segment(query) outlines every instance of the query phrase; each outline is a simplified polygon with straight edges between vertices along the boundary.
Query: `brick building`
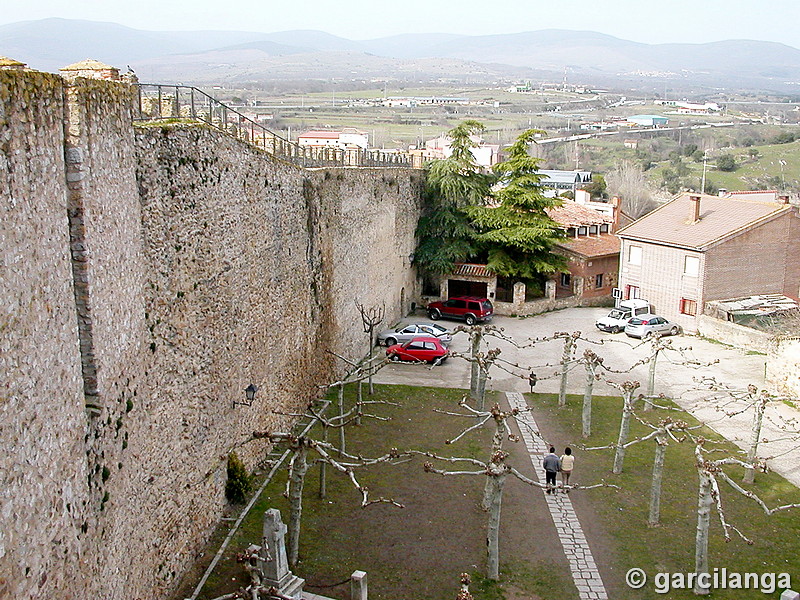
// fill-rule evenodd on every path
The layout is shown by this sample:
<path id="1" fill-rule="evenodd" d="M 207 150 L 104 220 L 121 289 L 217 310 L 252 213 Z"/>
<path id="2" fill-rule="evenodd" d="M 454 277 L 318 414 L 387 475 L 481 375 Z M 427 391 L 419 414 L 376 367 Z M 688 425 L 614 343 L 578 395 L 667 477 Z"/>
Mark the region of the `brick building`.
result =
<path id="1" fill-rule="evenodd" d="M 610 297 L 612 290 L 616 284 L 619 269 L 620 241 L 613 233 L 614 218 L 573 201 L 564 201 L 562 206 L 547 210 L 549 216 L 566 230 L 568 238 L 556 244 L 553 251 L 567 257 L 569 270 L 558 275 L 556 281 L 556 297 L 564 297 L 574 295 L 584 298 Z"/>
<path id="2" fill-rule="evenodd" d="M 624 298 L 643 298 L 649 300 L 657 313 L 680 324 L 688 332 L 697 331 L 696 316 L 702 313 L 706 302 L 734 297 L 770 293 L 781 293 L 797 299 L 800 282 L 800 223 L 797 208 L 789 204 L 787 196 L 762 191 L 730 193 L 720 197 L 685 193 L 618 231 L 621 243 L 619 283 Z"/>

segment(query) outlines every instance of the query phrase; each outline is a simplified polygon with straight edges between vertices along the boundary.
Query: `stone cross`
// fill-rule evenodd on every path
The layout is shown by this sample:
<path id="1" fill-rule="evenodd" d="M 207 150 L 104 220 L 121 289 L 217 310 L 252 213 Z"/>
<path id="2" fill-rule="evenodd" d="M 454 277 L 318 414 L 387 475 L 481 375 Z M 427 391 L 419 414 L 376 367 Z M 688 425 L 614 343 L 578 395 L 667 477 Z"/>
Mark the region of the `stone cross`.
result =
<path id="1" fill-rule="evenodd" d="M 266 587 L 275 587 L 281 595 L 298 600 L 302 599 L 304 579 L 296 576 L 290 571 L 286 551 L 285 538 L 288 528 L 282 521 L 279 510 L 273 508 L 265 511 L 263 523 L 262 538 L 262 550 L 260 556 L 259 567 L 263 577 L 262 585 Z"/>
<path id="2" fill-rule="evenodd" d="M 263 544 L 268 550 L 270 560 L 264 562 L 264 576 L 268 579 L 274 581 L 281 581 L 289 572 L 289 568 L 285 544 L 285 535 L 287 532 L 287 526 L 282 522 L 279 510 L 273 508 L 267 510 L 264 515 L 263 528 Z"/>

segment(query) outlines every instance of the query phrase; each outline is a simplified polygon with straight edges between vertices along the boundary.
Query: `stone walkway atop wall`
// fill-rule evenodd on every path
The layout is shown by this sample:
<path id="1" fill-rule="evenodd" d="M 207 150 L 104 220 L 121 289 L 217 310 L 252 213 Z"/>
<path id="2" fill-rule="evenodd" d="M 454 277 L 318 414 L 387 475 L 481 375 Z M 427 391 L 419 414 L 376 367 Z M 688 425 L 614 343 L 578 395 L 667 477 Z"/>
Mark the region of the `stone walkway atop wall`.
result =
<path id="1" fill-rule="evenodd" d="M 560 541 L 569 564 L 571 574 L 581 600 L 607 600 L 608 596 L 587 541 L 568 495 L 564 493 L 548 494 L 542 489 Z M 538 427 L 529 411 L 523 395 L 517 392 L 505 392 L 510 408 L 517 408 L 522 412 L 516 417 L 526 425 L 520 432 L 531 460 L 538 481 L 545 481 L 545 476 L 542 460 L 548 449 L 540 437 L 534 435 L 532 431 L 538 431 Z"/>

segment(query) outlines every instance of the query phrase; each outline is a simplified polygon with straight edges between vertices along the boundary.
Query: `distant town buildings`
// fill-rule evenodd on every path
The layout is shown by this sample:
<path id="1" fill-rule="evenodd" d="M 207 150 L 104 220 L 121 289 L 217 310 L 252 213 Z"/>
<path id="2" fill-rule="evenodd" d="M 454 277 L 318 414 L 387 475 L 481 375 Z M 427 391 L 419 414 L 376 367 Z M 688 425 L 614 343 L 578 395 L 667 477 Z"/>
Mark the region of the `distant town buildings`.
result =
<path id="1" fill-rule="evenodd" d="M 634 115 L 627 118 L 626 124 L 634 126 L 653 127 L 662 127 L 667 125 L 669 121 L 669 118 L 659 115 Z"/>
<path id="2" fill-rule="evenodd" d="M 671 100 L 655 100 L 653 104 L 666 106 L 675 107 L 677 113 L 682 114 L 713 114 L 722 110 L 720 106 L 716 103 L 707 102 L 702 104 L 683 101 Z"/>
<path id="3" fill-rule="evenodd" d="M 477 145 L 470 149 L 476 162 L 480 167 L 489 168 L 500 162 L 500 144 L 488 144 L 479 136 L 471 136 L 471 140 Z M 423 161 L 444 159 L 449 157 L 452 153 L 451 142 L 449 136 L 443 135 L 431 140 L 426 141 L 423 149 L 412 150 L 411 154 L 416 155 L 421 157 Z"/>
<path id="4" fill-rule="evenodd" d="M 328 130 L 316 130 L 306 132 L 298 136 L 298 142 L 300 146 L 321 147 L 331 147 L 343 150 L 359 148 L 362 149 L 367 149 L 369 145 L 369 138 L 368 133 L 352 128 L 344 128 L 340 131 Z"/>

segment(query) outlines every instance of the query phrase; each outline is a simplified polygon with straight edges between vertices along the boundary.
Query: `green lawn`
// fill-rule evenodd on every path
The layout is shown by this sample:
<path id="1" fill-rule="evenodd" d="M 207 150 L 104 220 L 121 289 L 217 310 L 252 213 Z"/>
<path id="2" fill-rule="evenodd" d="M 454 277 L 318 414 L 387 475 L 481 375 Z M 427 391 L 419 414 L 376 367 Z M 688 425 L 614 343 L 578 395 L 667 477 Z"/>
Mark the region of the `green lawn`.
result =
<path id="1" fill-rule="evenodd" d="M 472 591 L 478 600 L 575 600 L 577 596 L 541 492 L 512 480 L 506 486 L 501 527 L 501 581 L 498 585 L 481 578 L 485 567 L 485 514 L 477 507 L 483 486 L 483 477 L 442 477 L 424 472 L 418 459 L 392 466 L 382 465 L 358 473 L 359 482 L 369 487 L 371 496 L 389 496 L 406 505 L 403 510 L 383 504 L 358 509 L 359 497 L 348 480 L 329 471 L 327 499 L 318 498 L 318 468 L 312 468 L 306 480 L 299 567 L 294 571 L 314 586 L 341 582 L 356 568 L 369 572 L 370 598 L 392 600 L 453 598 L 458 588 L 458 575 L 465 570 L 473 575 Z M 555 396 L 539 394 L 528 400 L 545 437 L 576 449 L 575 482 L 587 484 L 604 479 L 621 487 L 574 492 L 571 496 L 610 595 L 615 600 L 694 597 L 689 590 L 658 595 L 651 584 L 643 590 L 631 590 L 624 584 L 624 574 L 632 567 L 642 568 L 651 578 L 660 572 L 692 572 L 697 484 L 692 442 L 671 443 L 667 453 L 662 500 L 662 526 L 650 529 L 646 523 L 654 443 L 647 442 L 628 449 L 624 472 L 617 477 L 610 472 L 614 452 L 580 450 L 580 397 L 569 397 L 568 407 L 559 410 Z M 376 398 L 398 402 L 400 406 L 377 405 L 369 409 L 392 420 L 367 422 L 348 431 L 348 451 L 376 457 L 393 447 L 429 450 L 448 456 L 485 457 L 492 431 L 473 432 L 452 446 L 443 443 L 473 421 L 455 419 L 432 411 L 436 408 L 453 410 L 464 391 L 400 386 L 376 386 Z M 800 530 L 800 509 L 768 517 L 751 501 L 721 484 L 728 520 L 755 541 L 752 547 L 737 539 L 725 543 L 717 520 L 713 521 L 710 548 L 711 566 L 739 572 L 788 572 L 800 582 L 800 561 L 797 557 L 797 535 Z M 232 558 L 249 544 L 260 541 L 261 516 L 266 508 L 277 507 L 288 520 L 288 507 L 282 495 L 286 469 L 280 470 L 244 523 L 200 597 L 205 600 L 231 591 L 243 582 L 244 572 Z M 594 400 L 594 433 L 587 445 L 605 445 L 616 440 L 621 399 L 602 396 Z M 800 491 L 775 474 L 759 474 L 754 490 L 771 505 L 800 501 Z M 712 599 L 777 598 L 781 595 L 738 590 L 716 590 Z M 512 464 L 530 476 L 531 468 L 521 444 L 509 444 Z M 306 587 L 310 591 L 346 600 L 347 585 L 330 588 Z M 229 525 L 224 524 L 205 554 L 210 561 Z M 641 435 L 649 430 L 634 422 L 631 435 Z M 676 414 L 658 411 L 646 415 L 652 420 Z M 727 452 L 735 451 L 728 443 L 719 446 Z M 731 469 L 732 476 L 740 478 L 740 469 Z M 186 598 L 186 588 L 174 598 Z"/>
<path id="2" fill-rule="evenodd" d="M 611 475 L 613 451 L 579 452 L 574 476 L 583 481 L 603 477 L 621 487 L 620 491 L 604 495 L 602 501 L 592 504 L 614 543 L 614 579 L 607 582 L 614 591 L 612 598 L 636 600 L 659 597 L 650 590 L 651 595 L 629 589 L 620 579 L 631 567 L 643 568 L 651 579 L 658 572 L 693 572 L 698 479 L 694 465 L 694 444 L 687 440 L 682 443 L 670 442 L 666 455 L 661 504 L 661 527 L 649 528 L 647 523 L 654 445 L 650 440 L 627 449 L 623 474 Z M 800 583 L 800 560 L 797 556 L 800 508 L 768 516 L 752 501 L 720 482 L 723 505 L 729 522 L 754 541 L 751 547 L 736 537 L 726 544 L 717 515 L 713 515 L 709 548 L 710 568 L 727 568 L 729 572 L 788 572 Z M 579 426 L 581 398 L 572 398 L 566 408 L 558 409 L 556 397 L 539 396 L 536 403 L 538 420 L 549 420 L 576 445 L 582 443 Z M 620 418 L 621 398 L 594 398 L 593 407 L 594 431 L 586 446 L 602 446 L 616 442 Z M 753 491 L 771 506 L 800 502 L 800 491 L 775 473 L 758 474 Z M 765 594 L 735 590 L 716 590 L 711 597 L 716 599 L 779 598 L 780 592 Z M 693 425 L 698 422 L 684 412 L 654 411 L 640 414 L 655 424 L 660 418 L 678 416 Z M 652 430 L 634 421 L 631 430 L 631 439 L 645 435 Z M 666 597 L 677 599 L 694 597 L 690 592 L 673 591 Z M 723 455 L 733 455 L 736 450 L 731 443 L 719 445 Z M 732 468 L 728 471 L 736 481 L 741 481 L 742 469 Z M 705 428 L 702 433 L 710 439 L 721 439 Z"/>

